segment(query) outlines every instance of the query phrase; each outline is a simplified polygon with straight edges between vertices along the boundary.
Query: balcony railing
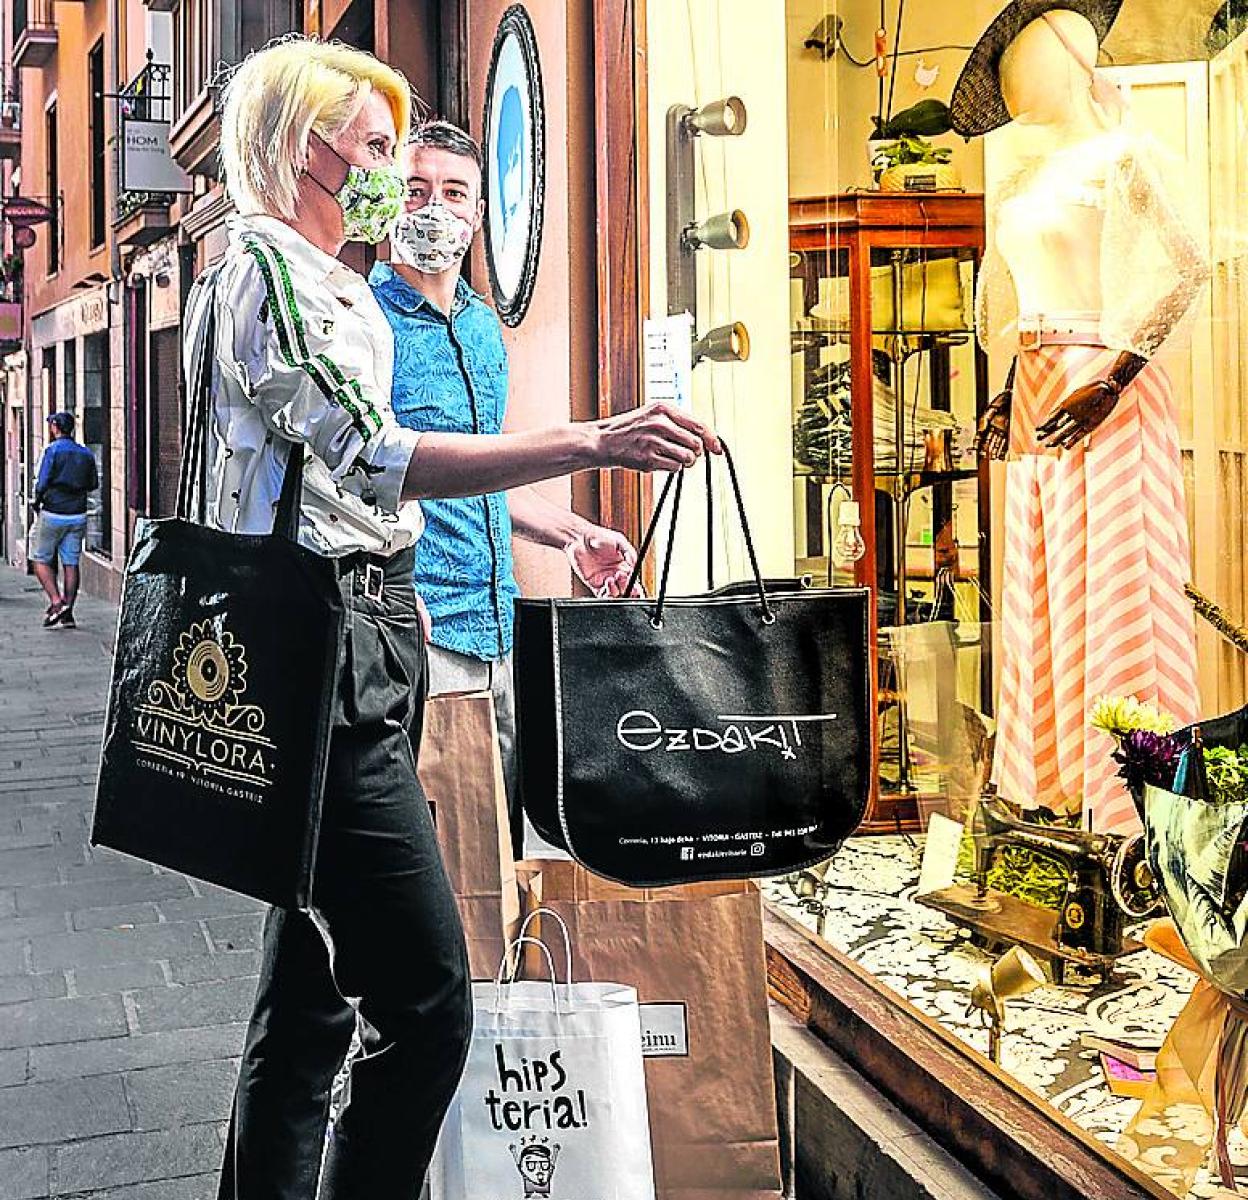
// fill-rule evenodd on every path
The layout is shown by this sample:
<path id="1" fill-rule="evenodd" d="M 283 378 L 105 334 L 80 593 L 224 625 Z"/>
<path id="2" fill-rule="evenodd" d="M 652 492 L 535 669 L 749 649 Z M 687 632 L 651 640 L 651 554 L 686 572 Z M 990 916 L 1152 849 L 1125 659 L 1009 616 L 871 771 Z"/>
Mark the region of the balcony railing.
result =
<path id="1" fill-rule="evenodd" d="M 169 227 L 169 207 L 173 199 L 172 193 L 120 186 L 125 179 L 121 159 L 126 150 L 124 133 L 116 142 L 117 166 L 116 177 L 119 182 L 114 210 L 114 227 L 121 242 L 131 244 L 143 244 L 159 238 Z M 127 122 L 169 122 L 172 108 L 171 69 L 169 65 L 156 63 L 149 48 L 145 67 L 118 93 L 119 115 L 124 130 Z"/>
<path id="2" fill-rule="evenodd" d="M 56 57 L 58 37 L 54 14 L 54 0 L 13 0 L 13 64 L 15 69 L 45 66 Z"/>
<path id="3" fill-rule="evenodd" d="M 20 159 L 21 147 L 21 122 L 20 75 L 17 69 L 7 66 L 0 66 L 0 159 Z"/>

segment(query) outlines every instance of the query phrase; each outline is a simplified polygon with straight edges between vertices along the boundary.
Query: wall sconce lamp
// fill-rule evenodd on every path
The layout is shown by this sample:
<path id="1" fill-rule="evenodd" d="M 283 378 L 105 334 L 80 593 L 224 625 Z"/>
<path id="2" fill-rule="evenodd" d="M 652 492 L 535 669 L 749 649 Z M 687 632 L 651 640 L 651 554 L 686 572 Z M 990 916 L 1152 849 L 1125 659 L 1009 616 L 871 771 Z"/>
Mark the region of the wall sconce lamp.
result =
<path id="1" fill-rule="evenodd" d="M 706 104 L 697 110 L 685 108 L 682 122 L 690 133 L 711 136 L 739 136 L 744 133 L 747 123 L 747 112 L 744 104 L 738 97 L 732 96 Z"/>
<path id="2" fill-rule="evenodd" d="M 1023 996 L 1046 984 L 1047 980 L 1042 969 L 1031 954 L 1016 945 L 989 967 L 981 968 L 980 974 L 971 991 L 971 1009 L 980 1011 L 988 1022 L 989 1036 L 989 1058 L 999 1066 L 1001 1059 L 1001 1044 L 1006 1001 Z"/>
<path id="3" fill-rule="evenodd" d="M 719 214 L 687 228 L 682 235 L 683 246 L 692 252 L 702 248 L 722 250 L 737 250 L 746 248 L 749 244 L 750 230 L 748 220 L 741 210 L 734 209 L 730 212 Z"/>
<path id="4" fill-rule="evenodd" d="M 696 211 L 696 143 L 700 137 L 738 137 L 747 127 L 747 111 L 740 97 L 730 96 L 696 108 L 678 103 L 668 109 L 666 133 L 667 211 L 666 218 L 668 315 L 691 314 L 697 330 L 697 279 L 695 254 L 699 249 L 731 250 L 744 249 L 749 240 L 749 224 L 744 213 L 737 209 L 700 220 Z M 740 351 L 718 361 L 743 361 L 748 354 L 748 337 L 741 326 L 725 326 L 742 330 L 735 340 Z M 714 330 L 695 345 L 694 362 L 700 357 L 711 357 L 710 352 L 697 353 L 704 343 L 723 344 L 720 330 Z"/>
<path id="5" fill-rule="evenodd" d="M 750 340 L 748 330 L 742 322 L 735 322 L 713 329 L 694 342 L 692 360 L 695 365 L 703 359 L 718 362 L 744 362 L 748 360 L 750 352 Z"/>

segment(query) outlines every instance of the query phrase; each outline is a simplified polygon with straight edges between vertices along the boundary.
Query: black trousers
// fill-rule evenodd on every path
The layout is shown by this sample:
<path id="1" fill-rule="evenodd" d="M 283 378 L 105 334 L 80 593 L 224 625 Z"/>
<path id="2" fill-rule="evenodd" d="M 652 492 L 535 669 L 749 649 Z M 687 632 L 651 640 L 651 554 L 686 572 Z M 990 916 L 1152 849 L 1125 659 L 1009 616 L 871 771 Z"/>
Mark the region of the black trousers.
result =
<path id="1" fill-rule="evenodd" d="M 461 1075 L 471 1031 L 471 997 L 464 936 L 414 764 L 423 712 L 425 653 L 412 585 L 412 552 L 406 551 L 385 562 L 382 598 L 373 600 L 380 572 L 344 571 L 342 583 L 347 615 L 311 912 L 271 909 L 267 915 L 258 996 L 247 1034 L 219 1189 L 219 1200 L 417 1200 L 440 1126 Z M 331 1085 L 346 1056 L 358 1020 L 364 1050 L 351 1066 L 347 1101 L 325 1146 Z"/>

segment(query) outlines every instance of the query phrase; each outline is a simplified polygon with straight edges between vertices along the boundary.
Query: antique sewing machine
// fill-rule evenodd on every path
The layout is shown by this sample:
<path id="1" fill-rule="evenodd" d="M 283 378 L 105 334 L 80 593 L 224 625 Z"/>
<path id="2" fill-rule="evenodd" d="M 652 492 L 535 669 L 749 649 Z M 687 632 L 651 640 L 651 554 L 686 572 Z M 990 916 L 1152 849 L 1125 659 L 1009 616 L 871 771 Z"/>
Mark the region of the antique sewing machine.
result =
<path id="1" fill-rule="evenodd" d="M 1141 944 L 1126 937 L 1125 926 L 1161 911 L 1163 904 L 1146 859 L 1143 835 L 1128 837 L 1032 823 L 1020 819 L 995 797 L 982 797 L 971 817 L 970 830 L 974 846 L 973 886 L 956 885 L 919 897 L 920 901 L 938 909 L 972 931 L 972 940 L 989 950 L 1018 943 L 1049 961 L 1055 982 L 1064 982 L 1067 965 L 1073 962 L 1103 978 L 1112 972 L 1114 960 L 1141 948 Z M 1042 908 L 988 887 L 988 876 L 997 857 L 1007 846 L 1024 846 L 1063 865 L 1071 875 L 1058 909 Z"/>

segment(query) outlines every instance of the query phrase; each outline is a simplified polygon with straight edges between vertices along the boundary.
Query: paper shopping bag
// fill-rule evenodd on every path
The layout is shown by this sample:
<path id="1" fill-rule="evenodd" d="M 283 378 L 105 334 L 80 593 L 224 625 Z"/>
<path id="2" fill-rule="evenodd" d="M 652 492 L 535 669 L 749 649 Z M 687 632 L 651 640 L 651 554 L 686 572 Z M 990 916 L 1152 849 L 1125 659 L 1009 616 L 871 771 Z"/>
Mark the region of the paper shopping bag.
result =
<path id="1" fill-rule="evenodd" d="M 501 966 L 498 980 L 473 984 L 474 1030 L 464 1075 L 446 1118 L 430 1173 L 430 1195 L 436 1200 L 655 1200 L 636 989 L 614 983 L 573 983 L 570 950 L 566 956 L 566 984 L 553 984 L 553 964 L 541 982 L 504 982 Z M 533 942 L 522 936 L 516 944 Z"/>
<path id="2" fill-rule="evenodd" d="M 519 915 L 519 901 L 509 831 L 505 790 L 492 698 L 488 692 L 434 695 L 426 701 L 418 774 L 432 809 L 441 852 L 464 925 L 473 979 L 492 979 L 504 949 L 514 934 Z"/>
<path id="3" fill-rule="evenodd" d="M 546 861 L 529 882 L 525 906 L 554 909 L 569 926 L 581 973 L 592 979 L 619 980 L 638 989 L 658 1200 L 775 1200 L 780 1194 L 778 1141 L 760 899 L 757 887 L 748 881 L 695 884 L 650 891 L 632 889 L 595 876 L 572 862 Z"/>

